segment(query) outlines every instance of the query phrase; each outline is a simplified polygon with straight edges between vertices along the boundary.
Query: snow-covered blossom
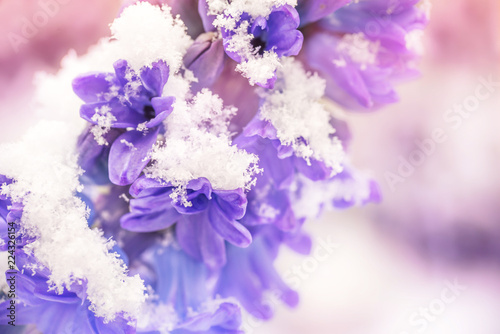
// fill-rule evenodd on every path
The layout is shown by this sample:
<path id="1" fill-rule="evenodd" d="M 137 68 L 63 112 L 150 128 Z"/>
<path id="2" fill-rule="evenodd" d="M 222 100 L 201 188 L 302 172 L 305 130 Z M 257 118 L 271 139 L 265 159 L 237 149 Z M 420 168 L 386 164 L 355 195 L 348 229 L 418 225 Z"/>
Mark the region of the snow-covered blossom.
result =
<path id="1" fill-rule="evenodd" d="M 126 1 L 111 27 L 111 38 L 104 38 L 84 56 L 66 56 L 59 74 L 38 76 L 36 93 L 41 112 L 47 119 L 31 129 L 19 143 L 0 146 L 0 251 L 11 251 L 17 258 L 16 277 L 18 283 L 17 324 L 34 326 L 43 333 L 104 333 L 241 334 L 242 309 L 263 320 L 273 316 L 265 300 L 270 293 L 293 308 L 299 301 L 299 294 L 285 284 L 273 264 L 284 245 L 301 254 L 308 254 L 312 243 L 302 226 L 326 209 L 341 209 L 380 201 L 381 195 L 374 179 L 351 164 L 348 158 L 350 135 L 343 116 L 347 109 L 372 109 L 397 100 L 393 81 L 413 74 L 418 52 L 418 37 L 428 18 L 415 0 L 166 0 Z M 7 298 L 0 303 L 0 323 L 7 323 Z M 8 247 L 13 237 L 17 245 Z"/>

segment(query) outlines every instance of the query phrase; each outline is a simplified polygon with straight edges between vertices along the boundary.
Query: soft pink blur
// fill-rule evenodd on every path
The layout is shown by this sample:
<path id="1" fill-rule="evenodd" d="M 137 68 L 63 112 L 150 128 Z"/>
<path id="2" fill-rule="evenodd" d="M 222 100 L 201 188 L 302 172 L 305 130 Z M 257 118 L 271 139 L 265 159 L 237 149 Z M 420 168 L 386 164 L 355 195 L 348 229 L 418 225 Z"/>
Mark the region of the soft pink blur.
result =
<path id="1" fill-rule="evenodd" d="M 500 306 L 500 180 L 500 86 L 455 128 L 443 118 L 447 111 L 473 94 L 480 83 L 479 77 L 489 78 L 500 84 L 500 2 L 496 0 L 437 0 L 433 2 L 430 24 L 425 35 L 426 52 L 421 63 L 421 78 L 398 87 L 402 102 L 374 113 L 349 115 L 348 120 L 353 132 L 351 153 L 356 166 L 369 169 L 381 185 L 384 198 L 383 204 L 348 211 L 326 214 L 319 222 L 310 224 L 309 229 L 316 238 L 332 238 L 340 247 L 327 259 L 314 265 L 314 257 L 302 258 L 285 252 L 279 263 L 283 274 L 297 266 L 308 269 L 300 287 L 301 303 L 296 311 L 277 306 L 278 316 L 270 325 L 254 326 L 254 333 L 375 334 L 407 334 L 422 333 L 443 334 L 500 334 L 500 319 L 497 313 Z M 445 142 L 436 144 L 434 149 L 410 175 L 391 187 L 386 178 L 386 172 L 397 173 L 401 157 L 407 159 L 420 143 L 430 138 L 436 128 L 442 129 L 447 137 Z M 438 306 L 449 281 L 456 281 L 467 288 L 441 310 Z M 420 313 L 432 307 L 440 314 L 431 313 L 428 321 Z"/>
<path id="2" fill-rule="evenodd" d="M 79 54 L 85 53 L 88 47 L 96 43 L 99 38 L 109 35 L 109 25 L 118 12 L 121 0 L 1 0 L 0 5 L 0 69 L 0 134 L 0 141 L 18 138 L 33 122 L 33 111 L 29 103 L 32 90 L 32 83 L 34 72 L 42 70 L 54 72 L 58 69 L 61 58 L 72 48 Z"/>

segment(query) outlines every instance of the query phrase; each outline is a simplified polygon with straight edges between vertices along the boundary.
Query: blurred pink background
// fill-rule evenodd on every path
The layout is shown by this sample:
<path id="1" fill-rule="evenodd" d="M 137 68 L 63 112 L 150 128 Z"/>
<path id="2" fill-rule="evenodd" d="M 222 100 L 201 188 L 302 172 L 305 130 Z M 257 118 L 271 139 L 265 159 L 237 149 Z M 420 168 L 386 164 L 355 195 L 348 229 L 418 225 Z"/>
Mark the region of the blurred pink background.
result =
<path id="1" fill-rule="evenodd" d="M 424 42 L 426 50 L 421 63 L 422 74 L 420 78 L 399 87 L 402 102 L 371 114 L 353 114 L 348 116 L 354 138 L 351 153 L 355 165 L 371 172 L 381 185 L 384 197 L 382 204 L 342 212 L 328 213 L 317 221 L 309 223 L 309 230 L 318 241 L 332 239 L 337 246 L 326 259 L 304 258 L 285 251 L 277 262 L 284 276 L 298 268 L 304 271 L 300 279 L 301 304 L 295 311 L 276 305 L 277 315 L 273 321 L 263 325 L 247 320 L 248 333 L 381 334 L 435 333 L 440 334 L 500 334 L 500 201 L 500 86 L 495 86 L 474 110 L 450 121 L 451 110 L 473 96 L 482 79 L 500 83 L 500 2 L 496 0 L 435 0 Z M 78 0 L 65 1 L 45 25 L 16 52 L 6 36 L 22 29 L 22 19 L 33 17 L 41 7 L 37 1 L 19 0 L 2 0 L 0 6 L 0 76 L 0 143 L 18 139 L 38 117 L 31 106 L 32 78 L 36 70 L 56 71 L 61 58 L 71 48 L 80 54 L 108 32 L 108 25 L 119 10 L 120 1 Z M 397 174 L 402 159 L 408 160 L 422 142 L 427 142 L 439 128 L 447 140 L 434 144 L 407 176 L 392 185 L 387 173 Z"/>

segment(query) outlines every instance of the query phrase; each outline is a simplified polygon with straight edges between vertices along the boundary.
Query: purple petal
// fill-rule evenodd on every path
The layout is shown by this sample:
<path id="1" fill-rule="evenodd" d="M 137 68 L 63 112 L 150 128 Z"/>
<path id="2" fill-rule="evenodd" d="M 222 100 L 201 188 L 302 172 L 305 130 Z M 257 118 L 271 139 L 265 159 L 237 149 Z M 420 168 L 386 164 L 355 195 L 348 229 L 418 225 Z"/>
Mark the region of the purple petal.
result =
<path id="1" fill-rule="evenodd" d="M 276 153 L 275 149 L 269 146 L 268 150 L 262 151 L 262 165 L 265 171 L 269 172 L 270 177 L 278 189 L 283 189 L 289 186 L 293 180 L 295 176 L 294 171 L 294 165 L 292 157 L 280 159 Z"/>
<path id="2" fill-rule="evenodd" d="M 217 196 L 214 198 L 215 202 L 226 216 L 227 218 L 232 219 L 239 219 L 244 216 L 247 204 L 247 200 L 245 195 L 242 189 L 228 191 L 222 190 L 213 191 Z"/>
<path id="3" fill-rule="evenodd" d="M 183 215 L 179 220 L 176 226 L 176 236 L 180 246 L 187 254 L 193 258 L 198 260 L 202 260 L 202 258 L 199 241 L 199 235 L 201 232 L 200 226 L 202 222 L 198 220 L 199 215 Z"/>
<path id="4" fill-rule="evenodd" d="M 314 159 L 310 159 L 310 166 L 304 159 L 300 158 L 294 157 L 294 163 L 297 170 L 305 176 L 313 181 L 326 180 L 331 176 L 331 170 L 322 162 Z"/>
<path id="5" fill-rule="evenodd" d="M 183 206 L 181 203 L 174 203 L 173 205 L 179 213 L 186 214 L 193 214 L 198 213 L 204 210 L 209 206 L 209 202 L 212 198 L 212 190 L 210 182 L 205 178 L 201 178 L 190 181 L 187 186 L 188 192 L 186 199 L 191 202 L 192 205 L 188 207 Z"/>
<path id="6" fill-rule="evenodd" d="M 122 60 L 120 60 L 116 61 L 113 65 L 115 72 L 117 78 L 122 85 L 124 85 L 130 81 L 127 79 L 127 75 L 130 71 L 134 77 L 138 77 L 137 76 L 134 71 L 132 71 L 128 65 L 128 61 L 120 59 Z"/>
<path id="7" fill-rule="evenodd" d="M 298 0 L 297 10 L 300 16 L 301 27 L 307 24 L 318 20 L 330 14 L 345 5 L 351 2 L 351 0 Z"/>
<path id="8" fill-rule="evenodd" d="M 140 77 L 145 87 L 156 96 L 161 96 L 162 94 L 164 85 L 167 83 L 169 76 L 169 68 L 167 64 L 162 60 L 153 63 L 151 68 L 146 66 L 141 69 Z"/>
<path id="9" fill-rule="evenodd" d="M 366 108 L 371 108 L 374 104 L 367 86 L 361 74 L 357 64 L 353 64 L 349 59 L 345 59 L 337 50 L 337 46 L 340 40 L 337 37 L 323 33 L 319 33 L 309 38 L 305 46 L 306 56 L 310 66 L 320 72 L 327 82 L 327 88 L 326 93 L 329 97 L 343 105 L 349 107 L 358 104 Z M 342 59 L 346 62 L 344 66 L 339 66 L 332 60 Z"/>
<path id="10" fill-rule="evenodd" d="M 112 183 L 119 185 L 128 185 L 135 181 L 149 161 L 147 155 L 149 151 L 155 143 L 158 135 L 159 129 L 155 129 L 146 134 L 139 131 L 129 131 L 123 134 L 112 144 L 109 159 L 109 176 Z M 134 146 L 128 145 L 126 144 L 131 144 Z"/>
<path id="11" fill-rule="evenodd" d="M 335 130 L 334 136 L 338 138 L 341 142 L 345 152 L 346 151 L 347 151 L 349 147 L 352 137 L 351 132 L 349 128 L 347 123 L 343 120 L 336 118 L 331 118 L 330 123 Z"/>
<path id="12" fill-rule="evenodd" d="M 79 76 L 73 80 L 72 84 L 73 90 L 84 102 L 89 103 L 93 103 L 101 101 L 100 95 L 104 93 L 108 93 L 112 85 L 117 84 L 112 73 L 91 73 L 85 75 Z"/>
<path id="13" fill-rule="evenodd" d="M 167 187 L 162 189 L 164 191 L 155 193 L 151 195 L 138 197 L 130 200 L 130 211 L 134 213 L 148 214 L 168 210 L 173 209 L 172 202 L 170 196 L 172 192 L 171 188 Z"/>
<path id="14" fill-rule="evenodd" d="M 219 235 L 226 240 L 236 246 L 244 248 L 249 246 L 252 241 L 252 237 L 249 231 L 240 223 L 234 220 L 229 220 L 225 214 L 219 206 L 214 204 L 208 208 L 208 213 L 210 224 Z"/>
<path id="15" fill-rule="evenodd" d="M 121 227 L 127 230 L 137 232 L 149 232 L 158 231 L 167 228 L 171 226 L 179 219 L 181 215 L 173 208 L 168 210 L 164 210 L 157 212 L 153 212 L 148 214 L 136 213 L 130 213 L 126 214 L 120 219 L 120 223 Z"/>
<path id="16" fill-rule="evenodd" d="M 203 261 L 208 267 L 213 268 L 220 268 L 224 266 L 226 262 L 226 252 L 224 239 L 213 229 L 211 224 L 207 222 L 207 218 L 205 217 L 201 220 L 203 222 L 200 227 L 201 230 L 199 235 L 200 239 L 200 248 Z M 200 215 L 206 214 L 206 209 L 202 214 Z"/>
<path id="17" fill-rule="evenodd" d="M 267 44 L 266 49 L 269 50 L 273 49 L 277 53 L 279 57 L 286 56 L 293 56 L 297 55 L 302 47 L 303 40 L 303 36 L 301 32 L 297 30 L 300 22 L 298 12 L 292 7 L 288 5 L 285 5 L 273 11 L 269 16 L 267 31 L 268 29 Z"/>
<path id="18" fill-rule="evenodd" d="M 209 32 L 217 30 L 216 29 L 213 24 L 213 20 L 214 21 L 216 17 L 213 15 L 208 15 L 208 4 L 206 0 L 199 0 L 198 3 L 198 12 L 202 20 L 205 32 Z"/>
<path id="19" fill-rule="evenodd" d="M 33 296 L 42 299 L 46 301 L 51 301 L 65 304 L 69 304 L 78 303 L 82 301 L 78 296 L 73 293 L 70 293 L 66 291 L 62 294 L 59 294 L 52 290 L 50 291 L 47 290 L 48 288 L 46 284 L 37 284 L 33 292 Z"/>
<path id="20" fill-rule="evenodd" d="M 200 90 L 203 88 L 212 86 L 219 77 L 224 69 L 225 59 L 224 49 L 222 40 L 220 39 L 213 41 L 214 37 L 214 33 L 206 33 L 199 36 L 193 44 L 188 50 L 184 58 L 184 63 L 187 68 L 192 71 L 198 80 L 198 82 L 192 84 L 192 88 L 195 92 Z"/>
<path id="21" fill-rule="evenodd" d="M 84 119 L 93 124 L 98 124 L 97 120 L 92 119 L 97 112 L 103 108 L 109 109 L 109 113 L 116 119 L 110 122 L 111 127 L 116 128 L 120 128 L 137 127 L 141 123 L 148 121 L 145 116 L 139 113 L 130 107 L 124 105 L 117 100 L 119 99 L 114 99 L 108 102 L 101 102 L 86 104 L 82 105 L 80 109 L 80 116 Z"/>
<path id="22" fill-rule="evenodd" d="M 157 192 L 158 189 L 163 189 L 169 186 L 161 182 L 147 177 L 143 175 L 136 180 L 131 186 L 129 190 L 130 195 L 134 197 L 145 196 L 151 195 Z"/>
<path id="23" fill-rule="evenodd" d="M 175 101 L 175 97 L 170 96 L 168 97 L 156 97 L 151 100 L 152 105 L 156 113 L 156 115 L 153 119 L 146 123 L 146 127 L 151 128 L 157 126 L 162 122 L 172 113 L 173 109 L 173 104 Z"/>
<path id="24" fill-rule="evenodd" d="M 206 210 L 198 214 L 192 215 L 183 215 L 176 225 L 176 235 L 180 246 L 187 254 L 196 259 L 201 260 L 210 268 L 221 268 L 226 262 L 226 255 L 224 239 L 215 232 L 208 221 L 207 210 Z"/>
<path id="25" fill-rule="evenodd" d="M 257 135 L 263 138 L 272 139 L 277 139 L 277 131 L 275 127 L 268 121 L 262 119 L 258 116 L 254 117 L 244 129 L 244 135 L 248 137 L 252 136 Z"/>

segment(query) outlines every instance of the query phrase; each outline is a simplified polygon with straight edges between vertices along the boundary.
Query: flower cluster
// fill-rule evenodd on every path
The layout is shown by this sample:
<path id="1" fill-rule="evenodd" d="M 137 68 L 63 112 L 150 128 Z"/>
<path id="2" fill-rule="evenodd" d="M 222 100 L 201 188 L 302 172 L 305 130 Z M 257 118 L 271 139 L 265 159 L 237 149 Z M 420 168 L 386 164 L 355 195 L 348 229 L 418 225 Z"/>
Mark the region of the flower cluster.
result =
<path id="1" fill-rule="evenodd" d="M 74 95 L 61 107 L 45 95 L 42 104 L 50 119 L 31 130 L 21 143 L 0 148 L 0 233 L 2 250 L 6 250 L 8 223 L 17 225 L 16 247 L 18 296 L 17 324 L 33 326 L 44 333 L 241 333 L 243 310 L 260 319 L 272 318 L 272 310 L 266 303 L 266 294 L 274 293 L 291 308 L 298 303 L 298 293 L 286 285 L 272 264 L 284 246 L 308 255 L 312 242 L 302 228 L 306 220 L 317 217 L 324 209 L 342 209 L 381 200 L 376 183 L 349 163 L 347 153 L 351 134 L 342 118 L 343 110 L 371 110 L 396 100 L 394 81 L 412 76 L 418 52 L 414 42 L 427 20 L 425 6 L 418 0 L 231 0 L 154 0 L 142 2 L 127 1 L 111 27 L 112 39 L 105 39 L 80 58 L 68 55 L 59 74 L 42 79 L 40 90 L 62 95 L 72 89 Z M 0 306 L 1 323 L 6 321 L 6 300 Z"/>

